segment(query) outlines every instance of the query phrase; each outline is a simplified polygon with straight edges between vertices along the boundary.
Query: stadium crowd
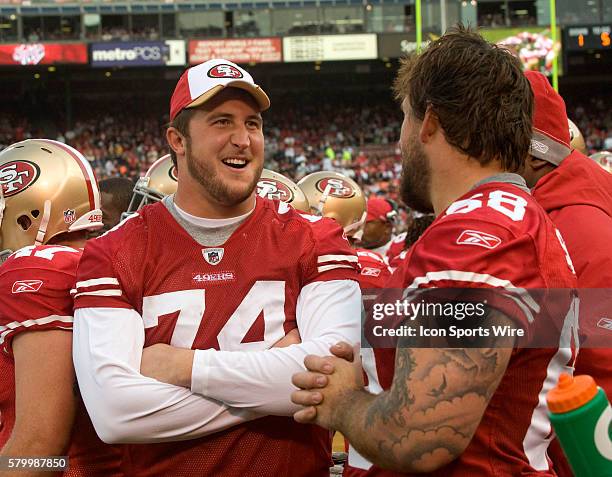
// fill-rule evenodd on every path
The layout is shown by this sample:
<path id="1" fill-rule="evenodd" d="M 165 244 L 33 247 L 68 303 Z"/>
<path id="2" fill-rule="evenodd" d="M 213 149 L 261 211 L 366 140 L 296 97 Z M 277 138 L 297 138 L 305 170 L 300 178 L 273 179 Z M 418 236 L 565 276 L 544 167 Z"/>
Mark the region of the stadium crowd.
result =
<path id="1" fill-rule="evenodd" d="M 267 167 L 297 180 L 312 172 L 320 170 L 336 170 L 354 179 L 364 190 L 367 195 L 382 194 L 394 200 L 398 200 L 399 174 L 401 168 L 400 153 L 397 143 L 401 122 L 397 107 L 390 97 L 382 100 L 374 95 L 365 95 L 360 101 L 327 97 L 312 101 L 305 97 L 299 100 L 292 96 L 273 98 L 273 107 L 265 113 L 266 157 Z M 144 117 L 126 112 L 120 115 L 115 112 L 90 116 L 79 115 L 72 128 L 61 128 L 55 138 L 81 150 L 90 162 L 99 179 L 118 176 L 127 177 L 135 181 L 158 158 L 168 152 L 164 132 L 168 117 L 151 112 Z M 605 106 L 611 102 L 609 97 L 600 95 L 582 99 L 568 98 L 568 116 L 574 119 L 582 132 L 590 153 L 612 149 L 612 112 Z M 45 132 L 34 127 L 23 117 L 4 116 L 0 121 L 0 150 L 16 141 L 32 137 L 46 137 Z"/>

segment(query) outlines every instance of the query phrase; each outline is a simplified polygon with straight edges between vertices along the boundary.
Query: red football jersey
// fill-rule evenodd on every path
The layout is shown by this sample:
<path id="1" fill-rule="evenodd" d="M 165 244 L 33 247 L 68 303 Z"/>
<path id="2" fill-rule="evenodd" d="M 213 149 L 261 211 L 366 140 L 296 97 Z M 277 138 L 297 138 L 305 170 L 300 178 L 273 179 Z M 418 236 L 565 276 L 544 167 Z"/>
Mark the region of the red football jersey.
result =
<path id="1" fill-rule="evenodd" d="M 72 313 L 73 303 L 69 291 L 75 286 L 77 267 L 82 251 L 68 247 L 54 245 L 50 246 L 26 247 L 11 255 L 0 268 L 0 345 L 2 349 L 0 360 L 0 378 L 3 384 L 0 388 L 0 448 L 5 445 L 11 434 L 15 419 L 15 373 L 11 346 L 13 338 L 21 332 L 55 329 L 71 330 L 73 322 Z M 79 398 L 70 446 L 67 452 L 70 467 L 65 476 L 107 476 L 118 475 L 121 453 L 119 448 L 106 445 L 97 437 L 83 404 Z"/>
<path id="2" fill-rule="evenodd" d="M 559 313 L 559 303 L 542 303 L 534 305 L 525 295 L 513 295 L 520 289 L 528 294 L 530 289 L 575 288 L 576 283 L 569 258 L 550 219 L 530 195 L 518 187 L 502 182 L 490 182 L 475 188 L 447 208 L 408 252 L 406 259 L 394 273 L 386 288 L 505 288 L 508 293 L 507 304 L 496 303 L 524 329 L 536 327 L 546 329 L 558 340 L 572 344 L 561 348 L 518 348 L 514 350 L 506 371 L 484 414 L 473 438 L 464 453 L 449 465 L 427 476 L 513 475 L 539 475 L 554 476 L 546 452 L 552 433 L 545 402 L 546 393 L 555 385 L 562 371 L 571 372 L 575 354 L 570 334 L 576 330 L 564 325 L 563 331 L 554 328 L 560 322 L 552 318 Z M 389 476 L 398 474 L 372 466 L 367 476 Z M 568 324 L 576 319 L 567 300 L 563 310 Z M 381 364 L 377 355 L 377 369 L 393 370 L 394 362 L 390 359 Z M 380 380 L 382 388 L 389 388 L 392 373 Z M 517 303 L 524 314 L 516 314 Z"/>
<path id="3" fill-rule="evenodd" d="M 382 288 L 391 275 L 388 267 L 383 257 L 377 253 L 367 249 L 355 249 L 359 260 L 359 280 L 360 288 L 364 291 L 370 289 Z"/>
<path id="4" fill-rule="evenodd" d="M 389 268 L 380 254 L 367 249 L 356 249 L 360 269 L 359 282 L 362 293 L 365 310 L 376 300 L 376 296 L 385 286 L 391 276 Z M 384 348 L 374 349 L 367 347 L 361 347 L 361 358 L 364 371 L 365 382 L 369 390 L 374 393 L 379 393 L 382 389 L 380 383 L 380 376 L 385 376 L 390 373 L 377 369 L 377 363 L 383 365 L 389 361 L 393 362 L 395 350 L 391 348 Z M 355 477 L 364 475 L 365 471 L 358 468 L 352 468 L 347 461 L 344 467 L 343 475 Z M 354 451 L 345 439 L 345 448 L 349 451 L 349 455 L 354 455 Z M 391 366 L 390 372 L 391 378 L 394 372 Z"/>
<path id="5" fill-rule="evenodd" d="M 216 247 L 201 246 L 179 225 L 162 203 L 147 206 L 121 226 L 101 237 L 88 242 L 78 272 L 79 285 L 75 302 L 77 308 L 112 307 L 134 309 L 143 317 L 145 332 L 145 347 L 160 342 L 193 349 L 265 350 L 296 325 L 296 305 L 301 288 L 316 281 L 357 279 L 357 259 L 334 220 L 301 215 L 281 202 L 258 198 L 255 210 L 233 233 L 223 245 Z M 300 476 L 329 476 L 331 445 L 329 432 L 319 427 L 298 424 L 290 417 L 269 416 L 246 423 L 212 435 L 188 441 L 133 445 L 129 446 L 130 475 L 149 476 L 157 475 Z M 182 323 L 179 311 L 187 293 L 205 300 L 204 314 L 197 323 Z M 103 289 L 103 294 L 108 296 L 90 294 Z"/>
<path id="6" fill-rule="evenodd" d="M 403 232 L 393 237 L 390 245 L 386 252 L 385 259 L 393 271 L 399 264 L 397 260 L 399 256 L 405 249 L 405 242 L 407 233 Z"/>

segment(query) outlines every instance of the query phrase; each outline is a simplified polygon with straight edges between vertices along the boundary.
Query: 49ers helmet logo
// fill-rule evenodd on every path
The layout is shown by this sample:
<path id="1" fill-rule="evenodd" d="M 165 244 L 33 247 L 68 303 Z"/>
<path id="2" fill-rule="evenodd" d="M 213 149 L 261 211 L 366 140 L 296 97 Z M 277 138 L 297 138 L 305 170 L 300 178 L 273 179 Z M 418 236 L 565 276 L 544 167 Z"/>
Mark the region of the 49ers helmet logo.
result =
<path id="1" fill-rule="evenodd" d="M 323 193 L 329 188 L 328 195 L 339 198 L 350 198 L 354 196 L 355 192 L 352 186 L 345 180 L 341 178 L 324 178 L 317 182 L 316 185 L 317 190 Z"/>
<path id="2" fill-rule="evenodd" d="M 208 76 L 212 78 L 243 78 L 243 73 L 235 67 L 231 65 L 227 64 L 221 64 L 211 68 L 208 72 Z"/>
<path id="3" fill-rule="evenodd" d="M 290 204 L 294 198 L 294 194 L 288 186 L 277 180 L 270 178 L 261 178 L 257 184 L 257 194 L 261 197 L 273 200 L 276 199 Z"/>
<path id="4" fill-rule="evenodd" d="M 18 194 L 36 182 L 40 174 L 40 169 L 35 163 L 24 160 L 19 160 L 6 163 L 0 166 L 0 185 L 3 189 L 4 196 L 9 197 Z"/>

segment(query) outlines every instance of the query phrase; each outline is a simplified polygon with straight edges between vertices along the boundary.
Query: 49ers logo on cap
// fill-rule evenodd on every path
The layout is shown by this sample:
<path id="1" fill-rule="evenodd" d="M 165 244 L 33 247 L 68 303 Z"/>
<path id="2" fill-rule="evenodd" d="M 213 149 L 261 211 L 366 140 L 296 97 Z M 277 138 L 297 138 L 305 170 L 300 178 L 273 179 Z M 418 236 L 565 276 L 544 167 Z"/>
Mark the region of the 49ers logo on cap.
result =
<path id="1" fill-rule="evenodd" d="M 40 174 L 40 169 L 36 164 L 25 160 L 12 161 L 0 166 L 0 185 L 3 189 L 4 197 L 10 197 L 19 193 L 31 186 L 38 178 Z"/>
<path id="2" fill-rule="evenodd" d="M 321 180 L 316 183 L 316 189 L 323 193 L 327 192 L 331 196 L 339 198 L 350 198 L 354 196 L 355 192 L 349 183 L 343 179 L 339 178 L 326 178 Z"/>
<path id="3" fill-rule="evenodd" d="M 231 65 L 227 64 L 221 64 L 211 68 L 208 72 L 208 76 L 212 78 L 243 78 L 242 72 L 235 67 Z"/>
<path id="4" fill-rule="evenodd" d="M 260 179 L 257 184 L 257 194 L 261 197 L 274 200 L 274 198 L 283 202 L 290 203 L 293 201 L 294 197 L 293 193 L 289 187 L 283 183 L 274 179 L 267 178 L 265 179 Z"/>

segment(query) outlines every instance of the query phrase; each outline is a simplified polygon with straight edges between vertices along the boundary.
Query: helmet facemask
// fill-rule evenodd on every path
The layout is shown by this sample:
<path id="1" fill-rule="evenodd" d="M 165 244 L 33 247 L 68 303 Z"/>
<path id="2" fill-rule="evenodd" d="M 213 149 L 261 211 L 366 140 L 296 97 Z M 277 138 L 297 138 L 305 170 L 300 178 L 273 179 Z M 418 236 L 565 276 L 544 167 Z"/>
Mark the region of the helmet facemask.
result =
<path id="1" fill-rule="evenodd" d="M 127 211 L 122 214 L 122 220 L 133 214 L 145 206 L 154 203 L 161 201 L 164 197 L 164 195 L 153 189 L 148 187 L 151 178 L 147 176 L 139 178 L 133 190 L 133 194 L 129 205 Z"/>

